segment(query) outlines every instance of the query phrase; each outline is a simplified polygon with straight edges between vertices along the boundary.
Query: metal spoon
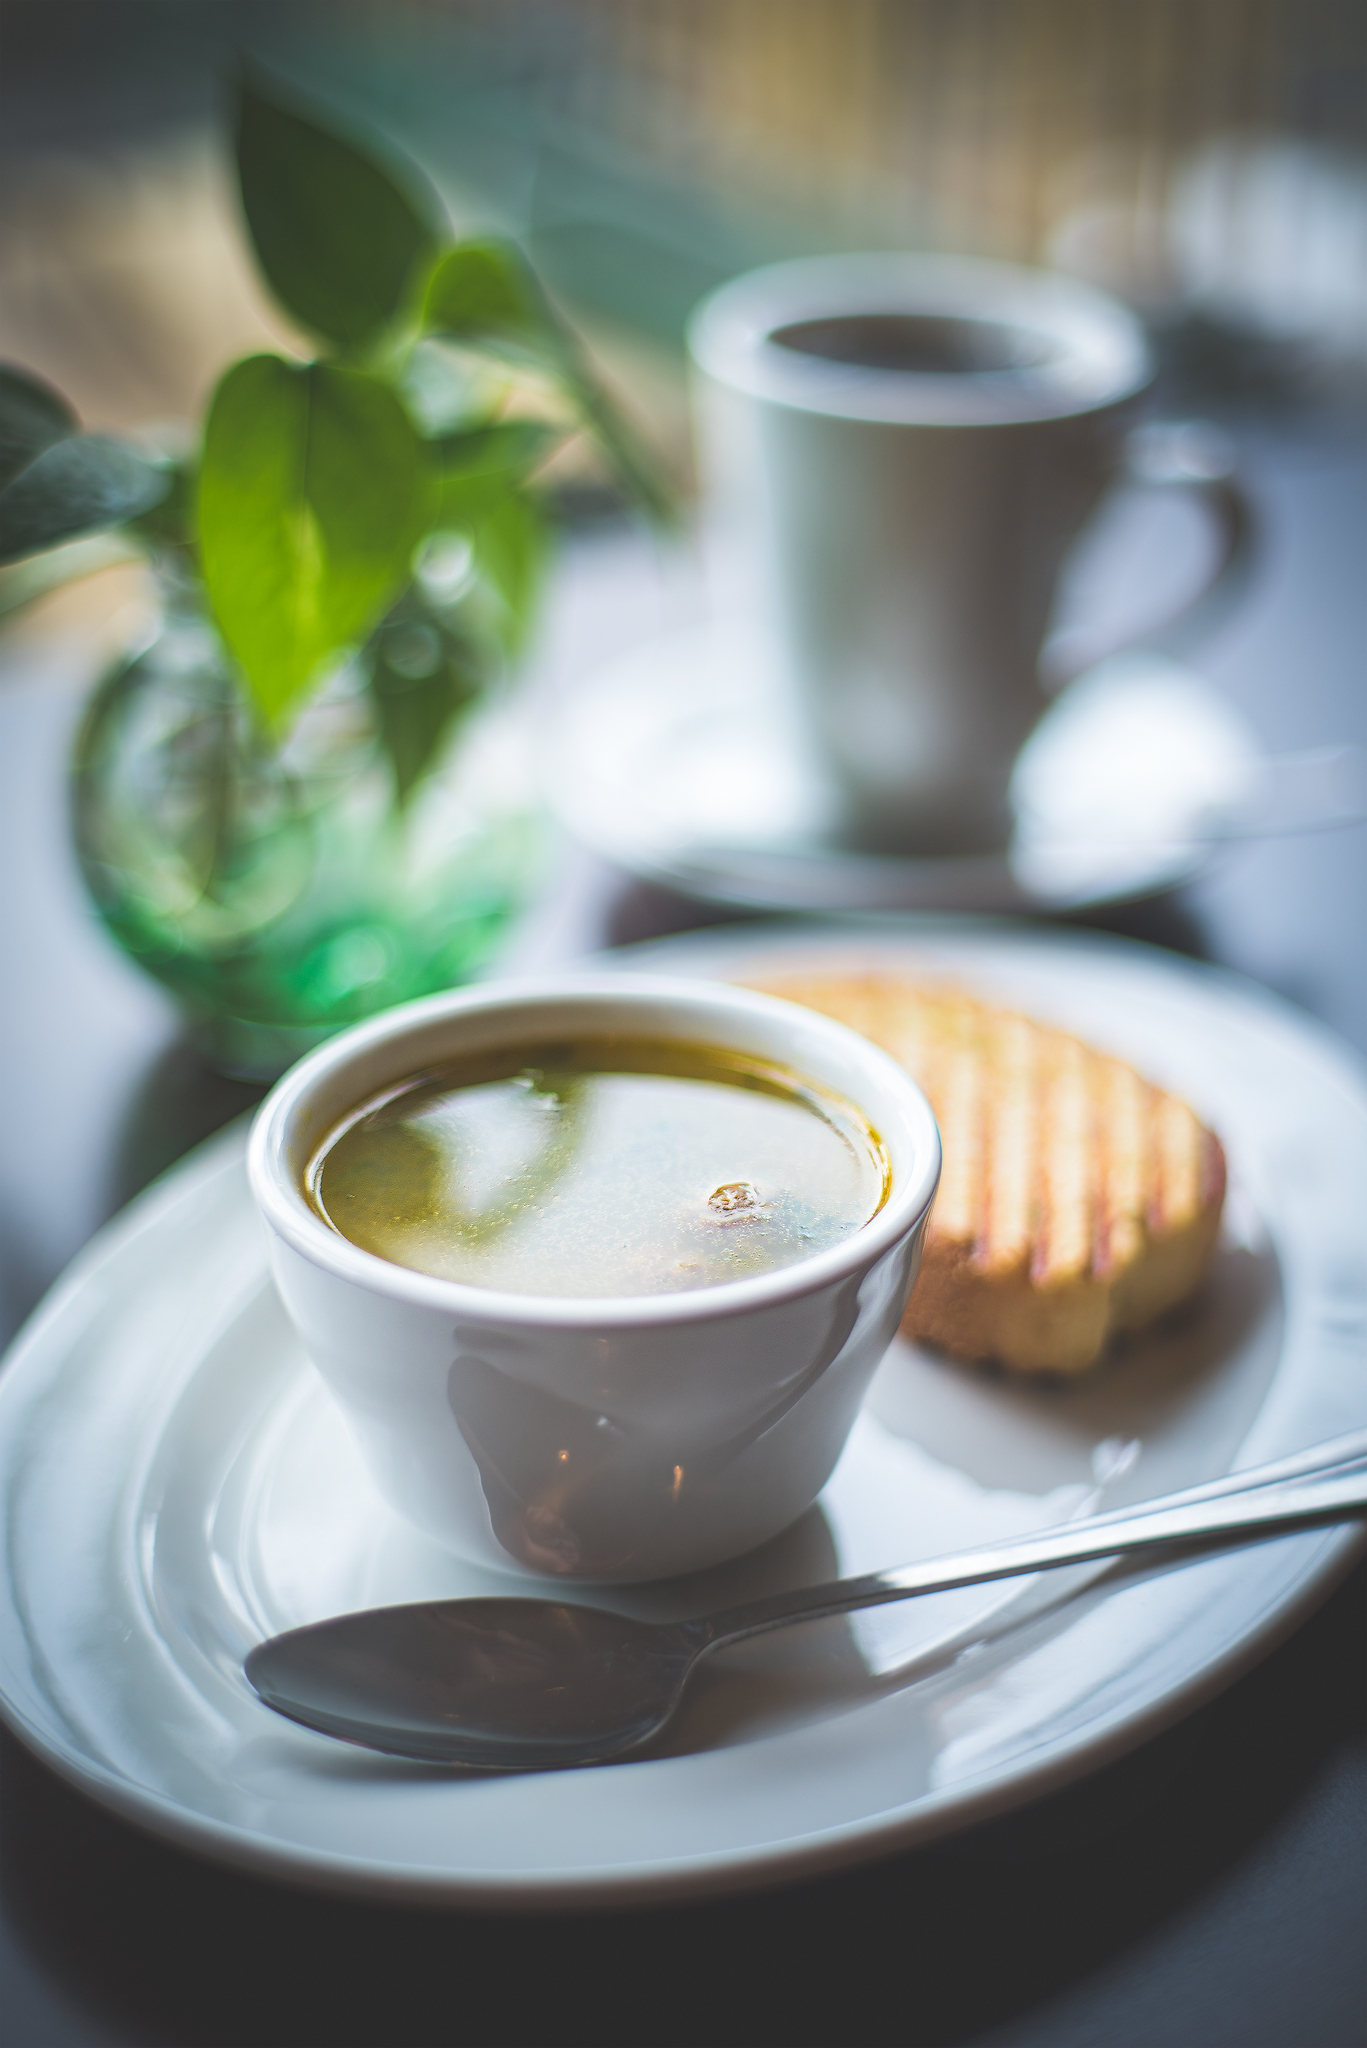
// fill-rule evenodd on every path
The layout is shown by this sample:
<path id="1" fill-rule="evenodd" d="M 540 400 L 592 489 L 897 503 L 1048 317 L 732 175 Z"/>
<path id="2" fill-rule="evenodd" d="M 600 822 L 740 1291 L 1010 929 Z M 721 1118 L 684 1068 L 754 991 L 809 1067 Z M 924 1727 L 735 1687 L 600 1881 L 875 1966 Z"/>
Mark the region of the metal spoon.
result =
<path id="1" fill-rule="evenodd" d="M 1238 1543 L 1367 1514 L 1367 1436 L 1365 1432 L 1147 1504 L 875 1574 L 781 1594 L 683 1622 L 650 1623 L 570 1602 L 516 1597 L 460 1599 L 386 1607 L 330 1619 L 265 1640 L 245 1660 L 246 1675 L 264 1702 L 284 1715 L 323 1733 L 397 1756 L 493 1771 L 601 1763 L 637 1751 L 670 1720 L 695 1663 L 721 1645 L 794 1623 L 966 1585 L 1136 1551 L 1183 1550 Z"/>

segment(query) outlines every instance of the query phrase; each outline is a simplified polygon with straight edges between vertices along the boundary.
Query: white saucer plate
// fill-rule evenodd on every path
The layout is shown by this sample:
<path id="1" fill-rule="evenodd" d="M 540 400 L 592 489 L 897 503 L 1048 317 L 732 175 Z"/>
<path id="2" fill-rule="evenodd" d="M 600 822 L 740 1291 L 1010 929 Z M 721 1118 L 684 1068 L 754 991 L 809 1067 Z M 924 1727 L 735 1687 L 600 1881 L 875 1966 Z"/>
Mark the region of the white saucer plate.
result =
<path id="1" fill-rule="evenodd" d="M 0 1708 L 12 1729 L 62 1775 L 119 1813 L 180 1845 L 277 1878 L 383 1898 L 514 1909 L 677 1898 L 817 1871 L 934 1838 L 1074 1778 L 1137 1743 L 1223 1686 L 1299 1621 L 1361 1547 L 1355 1531 L 1311 1532 L 1150 1574 L 1088 1568 L 808 1625 L 725 1652 L 705 1668 L 660 1754 L 609 1769 L 482 1778 L 407 1764 L 335 1743 L 278 1718 L 254 1698 L 240 1664 L 260 1636 L 358 1605 L 507 1589 L 408 1530 L 375 1496 L 341 1420 L 292 1336 L 271 1288 L 234 1129 L 173 1170 L 90 1245 L 19 1339 L 0 1378 Z M 859 1572 L 1188 1484 L 1367 1423 L 1367 1092 L 1352 1060 L 1314 1026 L 1249 987 L 1143 949 L 1054 935 L 891 920 L 879 931 L 741 931 L 635 949 L 621 963 L 734 976 L 792 961 L 907 962 L 993 990 L 1083 1031 L 1187 1094 L 1225 1137 L 1233 1179 L 1226 1234 L 1200 1302 L 1071 1388 L 1018 1387 L 896 1345 L 880 1372 L 847 1452 L 816 1508 L 766 1550 L 686 1584 L 612 1591 L 611 1602 L 639 1613 L 682 1614 L 786 1585 Z"/>
<path id="2" fill-rule="evenodd" d="M 1189 879 L 1207 864 L 1222 838 L 1258 828 L 1285 829 L 1266 786 L 1277 774 L 1234 707 L 1191 672 L 1154 653 L 1129 653 L 1099 664 L 1052 705 L 1022 752 L 1013 780 L 1014 838 L 1006 855 L 921 858 L 859 852 L 832 832 L 833 798 L 804 748 L 772 643 L 750 621 L 734 618 L 693 626 L 636 646 L 578 682 L 550 727 L 542 778 L 548 800 L 577 837 L 628 870 L 696 897 L 756 909 L 828 912 L 902 909 L 974 912 L 1078 908 L 1153 894 Z M 1327 774 L 1311 781 L 1294 824 L 1361 814 L 1362 791 L 1342 793 Z"/>

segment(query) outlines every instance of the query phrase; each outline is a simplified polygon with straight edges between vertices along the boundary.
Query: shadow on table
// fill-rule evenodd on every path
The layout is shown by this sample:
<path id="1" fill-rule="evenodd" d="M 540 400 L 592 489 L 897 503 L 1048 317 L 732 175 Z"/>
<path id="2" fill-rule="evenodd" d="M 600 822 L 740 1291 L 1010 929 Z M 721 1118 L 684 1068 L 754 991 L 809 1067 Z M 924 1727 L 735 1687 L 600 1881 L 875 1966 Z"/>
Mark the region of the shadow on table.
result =
<path id="1" fill-rule="evenodd" d="M 188 1040 L 176 1040 L 164 1047 L 150 1063 L 127 1107 L 114 1151 L 109 1190 L 111 1214 L 194 1147 L 239 1116 L 253 1110 L 266 1093 L 266 1084 L 238 1079 L 216 1072 Z"/>
<path id="2" fill-rule="evenodd" d="M 699 902 L 658 884 L 623 876 L 604 913 L 604 942 L 611 947 L 624 946 L 695 930 L 758 920 L 775 921 L 781 914 Z M 1210 945 L 1201 921 L 1182 892 L 1170 892 L 1125 903 L 1098 906 L 1088 910 L 1024 920 L 1039 925 L 1096 931 L 1164 948 L 1197 959 L 1210 958 Z"/>
<path id="3" fill-rule="evenodd" d="M 1069 1790 L 943 1845 L 787 1887 L 675 1908 L 518 1917 L 364 1906 L 250 1880 L 146 1839 L 67 1788 L 6 1736 L 2 1750 L 5 1820 L 0 1886 L 9 1919 L 38 1968 L 97 2025 L 96 2039 L 175 2048 L 425 2048 L 428 2043 L 690 2044 L 833 2043 L 986 2044 L 996 2048 L 1236 2048 L 1357 2045 L 1367 1993 L 1359 1934 L 1367 1879 L 1360 1815 L 1367 1742 L 1362 1621 L 1367 1571 L 1360 1567 L 1314 1619 L 1232 1691 L 1136 1753 Z"/>

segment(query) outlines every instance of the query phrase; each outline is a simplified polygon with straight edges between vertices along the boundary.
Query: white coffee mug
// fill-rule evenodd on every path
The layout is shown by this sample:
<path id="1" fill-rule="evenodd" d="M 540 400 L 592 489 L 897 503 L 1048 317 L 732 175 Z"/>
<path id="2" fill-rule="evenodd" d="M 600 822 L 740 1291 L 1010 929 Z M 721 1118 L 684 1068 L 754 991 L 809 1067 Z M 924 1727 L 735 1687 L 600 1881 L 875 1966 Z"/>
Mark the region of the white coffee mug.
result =
<path id="1" fill-rule="evenodd" d="M 775 265 L 738 278 L 703 303 L 690 325 L 703 465 L 724 546 L 758 544 L 757 560 L 815 758 L 835 791 L 836 832 L 851 843 L 932 855 L 996 851 L 1009 837 L 1008 783 L 1017 752 L 1046 705 L 1038 663 L 1065 557 L 1109 484 L 1125 469 L 1136 401 L 1154 374 L 1140 322 L 1117 301 L 1061 276 L 964 258 L 890 254 L 830 256 Z M 1243 506 L 1198 440 L 1149 436 L 1141 481 L 1202 485 L 1224 529 L 1219 575 L 1241 554 Z"/>

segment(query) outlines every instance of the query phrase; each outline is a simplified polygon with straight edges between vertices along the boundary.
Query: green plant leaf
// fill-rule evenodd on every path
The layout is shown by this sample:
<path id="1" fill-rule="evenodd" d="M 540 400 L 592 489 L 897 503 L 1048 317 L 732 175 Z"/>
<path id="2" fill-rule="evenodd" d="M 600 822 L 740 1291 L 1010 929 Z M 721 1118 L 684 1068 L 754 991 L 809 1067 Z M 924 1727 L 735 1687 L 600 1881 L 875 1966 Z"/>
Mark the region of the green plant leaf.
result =
<path id="1" fill-rule="evenodd" d="M 661 524 L 670 525 L 678 518 L 675 498 L 656 460 L 596 377 L 576 336 L 555 312 L 529 265 L 514 246 L 493 240 L 466 242 L 448 250 L 435 266 L 428 282 L 422 317 L 425 333 L 467 347 L 483 348 L 547 371 L 558 383 L 598 442 L 624 491 Z"/>
<path id="2" fill-rule="evenodd" d="M 378 153 L 283 98 L 254 71 L 240 83 L 237 116 L 237 164 L 244 211 L 261 269 L 280 304 L 307 329 L 346 349 L 365 349 L 402 313 L 422 268 L 431 260 L 445 226 L 436 196 L 408 162 L 382 161 Z"/>
<path id="3" fill-rule="evenodd" d="M 474 652 L 435 615 L 409 597 L 403 600 L 372 641 L 369 687 L 376 710 L 381 739 L 393 771 L 396 801 L 403 806 L 434 762 L 455 718 L 477 697 L 483 680 Z"/>
<path id="4" fill-rule="evenodd" d="M 166 494 L 158 503 L 130 523 L 133 532 L 143 541 L 155 548 L 190 548 L 194 543 L 197 490 L 197 473 L 190 463 L 174 462 L 166 465 L 163 473 L 167 480 Z"/>
<path id="5" fill-rule="evenodd" d="M 474 527 L 471 536 L 477 573 L 495 601 L 494 633 L 503 653 L 510 659 L 522 650 L 535 615 L 537 599 L 548 556 L 549 531 L 535 499 L 523 492 L 506 492 Z"/>
<path id="6" fill-rule="evenodd" d="M 430 444 L 441 467 L 438 501 L 433 524 L 439 529 L 471 532 L 523 478 L 542 463 L 563 435 L 561 429 L 537 421 L 512 421 L 442 437 Z"/>
<path id="7" fill-rule="evenodd" d="M 305 696 L 323 664 L 346 646 L 365 640 L 410 574 L 413 550 L 429 528 L 436 490 L 428 453 L 392 388 L 373 375 L 328 364 L 298 366 L 260 355 L 232 366 L 215 392 L 206 428 L 199 487 L 199 528 L 204 582 L 225 639 L 241 664 L 264 721 L 278 729 Z"/>
<path id="8" fill-rule="evenodd" d="M 509 420 L 450 433 L 436 438 L 431 444 L 443 475 L 486 473 L 524 476 L 545 460 L 564 435 L 566 429 L 538 420 Z"/>
<path id="9" fill-rule="evenodd" d="M 48 445 L 0 491 L 0 563 L 18 560 L 85 533 L 124 524 L 157 504 L 170 490 L 170 473 L 129 447 L 105 437 L 72 435 Z"/>
<path id="10" fill-rule="evenodd" d="M 557 318 L 529 265 L 514 246 L 496 240 L 464 242 L 448 250 L 435 266 L 428 281 L 422 317 L 425 332 L 459 342 L 513 348 L 527 360 L 557 364 L 569 333 Z"/>
<path id="11" fill-rule="evenodd" d="M 0 364 L 0 490 L 4 487 L 49 446 L 79 431 L 79 422 L 73 410 L 55 389 L 16 365 Z"/>

